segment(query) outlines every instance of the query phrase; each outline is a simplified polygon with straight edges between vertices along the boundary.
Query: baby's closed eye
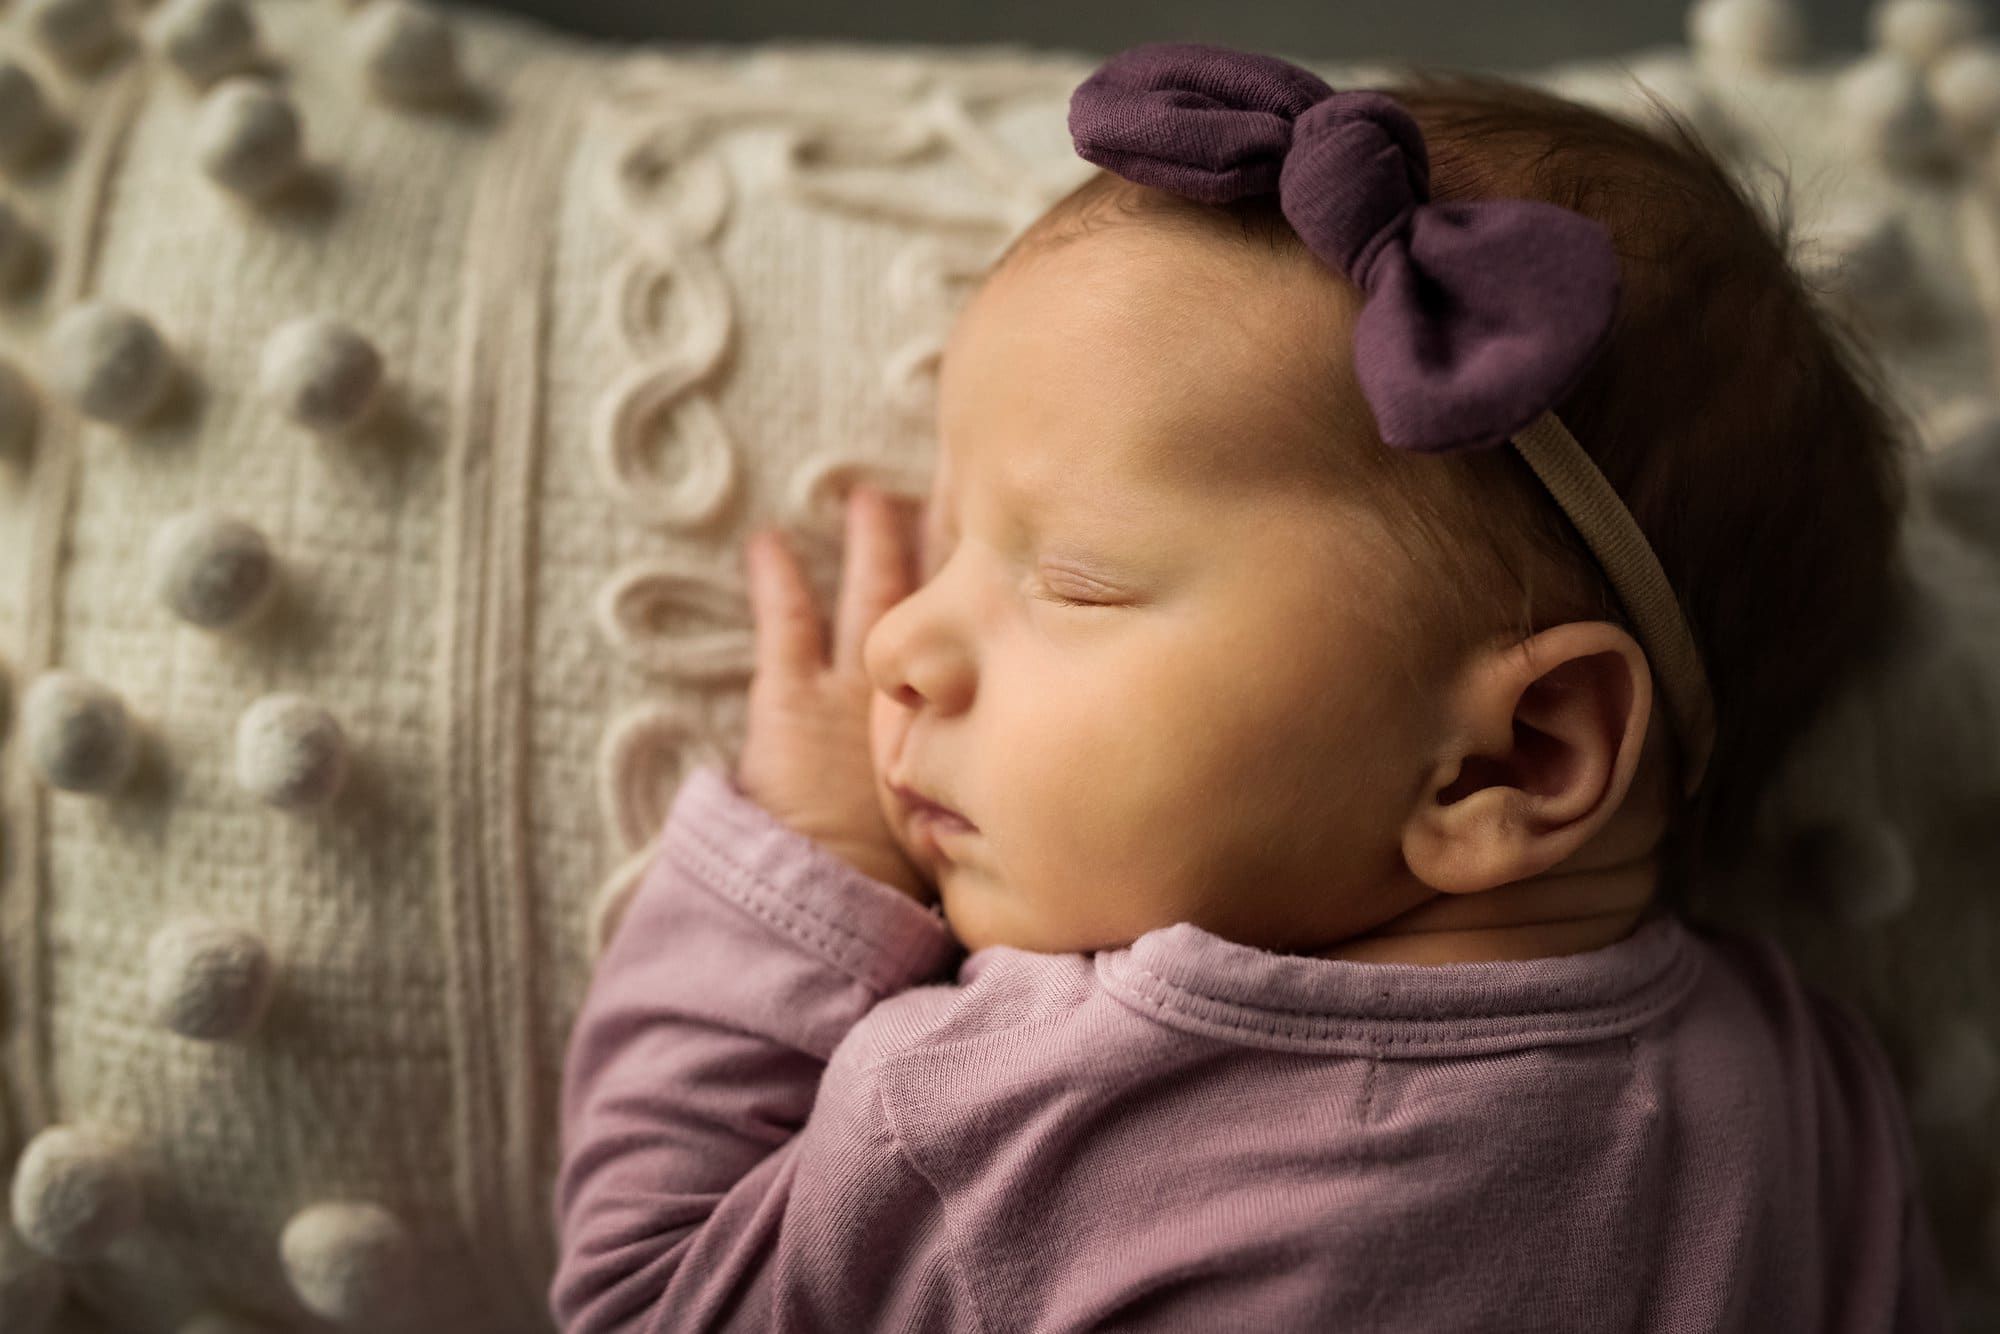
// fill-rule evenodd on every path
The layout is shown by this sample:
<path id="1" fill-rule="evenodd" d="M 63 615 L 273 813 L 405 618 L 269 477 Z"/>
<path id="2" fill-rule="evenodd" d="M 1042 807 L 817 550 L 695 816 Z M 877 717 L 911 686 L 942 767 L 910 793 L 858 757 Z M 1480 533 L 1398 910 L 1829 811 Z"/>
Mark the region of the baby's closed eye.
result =
<path id="1" fill-rule="evenodd" d="M 1046 599 L 1066 607 L 1089 608 L 1106 608 L 1116 605 L 1111 603 L 1076 599 L 1063 596 L 1059 594 L 1052 594 Z"/>
<path id="2" fill-rule="evenodd" d="M 1038 586 L 1045 590 L 1047 599 L 1065 606 L 1088 607 L 1108 607 L 1116 605 L 1118 596 L 1115 590 L 1066 570 L 1044 568 L 1037 579 Z"/>

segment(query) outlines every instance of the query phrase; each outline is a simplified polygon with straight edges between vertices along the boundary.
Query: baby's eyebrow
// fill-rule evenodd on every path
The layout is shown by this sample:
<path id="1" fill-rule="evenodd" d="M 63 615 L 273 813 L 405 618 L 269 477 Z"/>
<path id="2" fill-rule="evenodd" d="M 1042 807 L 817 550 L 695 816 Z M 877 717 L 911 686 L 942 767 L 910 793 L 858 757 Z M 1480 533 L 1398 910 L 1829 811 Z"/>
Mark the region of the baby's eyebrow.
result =
<path id="1" fill-rule="evenodd" d="M 1118 451 L 1126 460 L 1116 469 L 1118 495 L 1104 496 L 1104 484 L 1082 480 L 1079 467 L 1064 467 L 1059 459 L 1033 467 L 1009 466 L 1003 461 L 988 465 L 987 497 L 1019 538 L 1042 534 L 1053 512 L 1082 512 L 1098 518 L 1164 518 L 1176 501 L 1230 487 L 1244 486 L 1244 464 L 1192 458 L 1189 446 L 1163 446 L 1152 436 L 1101 442 L 1102 449 Z M 955 530 L 954 491 L 968 485 L 962 476 L 945 467 L 945 446 L 940 442 L 937 469 L 929 491 L 925 529 Z M 1146 460 L 1136 467 L 1128 460 L 1140 454 Z"/>

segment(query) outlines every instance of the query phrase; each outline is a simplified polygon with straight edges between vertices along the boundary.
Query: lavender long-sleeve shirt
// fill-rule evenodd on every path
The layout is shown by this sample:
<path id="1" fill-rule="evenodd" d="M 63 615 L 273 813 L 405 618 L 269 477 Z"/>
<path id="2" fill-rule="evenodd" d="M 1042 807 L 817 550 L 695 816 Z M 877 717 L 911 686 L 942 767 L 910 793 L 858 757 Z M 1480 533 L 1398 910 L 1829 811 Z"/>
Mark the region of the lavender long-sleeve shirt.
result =
<path id="1" fill-rule="evenodd" d="M 549 1298 L 564 1334 L 688 1331 L 1591 1331 L 1926 1331 L 1946 1329 L 1943 1278 L 1913 1181 L 1911 1140 L 1887 1060 L 1855 1010 L 1803 987 L 1774 945 L 1656 918 L 1616 944 L 1566 957 L 1429 966 L 1276 955 L 1179 923 L 1094 955 L 959 949 L 939 916 L 777 821 L 712 766 L 681 784 L 652 863 L 601 958 L 571 1035 L 562 1094 L 563 1159 L 554 1194 L 562 1247 Z"/>

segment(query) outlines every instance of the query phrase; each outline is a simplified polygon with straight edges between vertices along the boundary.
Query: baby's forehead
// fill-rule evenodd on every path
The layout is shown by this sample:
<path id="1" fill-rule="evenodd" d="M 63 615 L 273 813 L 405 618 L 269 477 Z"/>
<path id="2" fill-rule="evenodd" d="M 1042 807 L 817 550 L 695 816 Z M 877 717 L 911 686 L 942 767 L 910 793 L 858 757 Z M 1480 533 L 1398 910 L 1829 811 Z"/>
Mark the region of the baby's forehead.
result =
<path id="1" fill-rule="evenodd" d="M 1026 441 L 1000 434 L 966 436 L 940 442 L 930 492 L 932 519 L 943 524 L 956 502 L 989 503 L 998 511 L 1019 516 L 1055 512 L 1098 515 L 1122 511 L 1135 520 L 1199 523 L 1204 507 L 1234 507 L 1262 498 L 1291 505 L 1307 496 L 1359 491 L 1358 478 L 1338 479 L 1353 443 L 1287 437 L 1254 441 L 1192 426 L 1111 440 L 1106 434 Z"/>
<path id="2" fill-rule="evenodd" d="M 1108 479 L 1196 496 L 1290 482 L 1338 465 L 1338 456 L 1374 442 L 1373 420 L 1355 384 L 1348 356 L 1348 309 L 1340 292 L 1300 290 L 1298 271 L 1252 253 L 1216 255 L 1194 243 L 1149 237 L 1121 246 L 1090 236 L 1010 264 L 990 277 L 955 321 L 940 364 L 939 428 L 945 445 L 1068 452 L 1045 463 L 1101 485 Z"/>

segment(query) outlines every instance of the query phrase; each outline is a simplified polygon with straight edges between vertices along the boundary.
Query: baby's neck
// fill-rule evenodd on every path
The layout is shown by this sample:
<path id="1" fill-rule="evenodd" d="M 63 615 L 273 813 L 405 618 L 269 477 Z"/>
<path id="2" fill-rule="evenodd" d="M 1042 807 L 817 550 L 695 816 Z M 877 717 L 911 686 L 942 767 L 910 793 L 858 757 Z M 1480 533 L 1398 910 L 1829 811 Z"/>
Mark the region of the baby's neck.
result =
<path id="1" fill-rule="evenodd" d="M 1596 949 L 1624 938 L 1644 922 L 1665 912 L 1659 897 L 1658 824 L 1621 812 L 1594 842 L 1563 863 L 1542 874 L 1480 892 L 1465 894 L 1430 893 L 1413 907 L 1327 949 L 1311 951 L 1317 957 L 1372 962 L 1449 963 L 1546 957 Z"/>

